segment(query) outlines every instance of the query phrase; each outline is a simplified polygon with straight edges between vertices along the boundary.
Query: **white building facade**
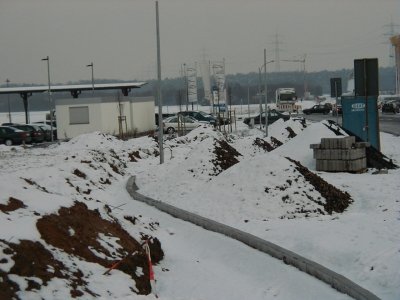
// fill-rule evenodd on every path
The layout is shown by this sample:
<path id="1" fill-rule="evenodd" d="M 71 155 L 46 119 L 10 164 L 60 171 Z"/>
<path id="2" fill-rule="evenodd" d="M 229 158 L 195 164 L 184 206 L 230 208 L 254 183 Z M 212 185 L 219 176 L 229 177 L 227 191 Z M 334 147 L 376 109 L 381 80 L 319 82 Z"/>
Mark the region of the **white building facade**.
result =
<path id="1" fill-rule="evenodd" d="M 149 132 L 155 129 L 154 97 L 121 97 L 119 98 L 110 96 L 110 97 L 81 98 L 75 99 L 58 99 L 55 104 L 56 109 L 57 131 L 57 135 L 59 139 L 65 139 L 72 138 L 81 134 L 97 131 L 104 133 L 115 135 L 139 133 Z"/>

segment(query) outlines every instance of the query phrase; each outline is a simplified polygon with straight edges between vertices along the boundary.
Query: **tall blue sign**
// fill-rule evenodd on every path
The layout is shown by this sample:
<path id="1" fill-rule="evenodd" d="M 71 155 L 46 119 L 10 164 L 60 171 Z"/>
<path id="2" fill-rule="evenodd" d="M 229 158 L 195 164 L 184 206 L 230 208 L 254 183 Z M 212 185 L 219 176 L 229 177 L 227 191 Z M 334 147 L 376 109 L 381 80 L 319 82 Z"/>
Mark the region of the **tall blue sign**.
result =
<path id="1" fill-rule="evenodd" d="M 374 148 L 380 151 L 379 119 L 377 104 L 377 96 L 356 96 L 354 97 L 342 97 L 342 102 L 341 100 L 343 114 L 342 117 L 343 118 L 342 123 L 343 127 L 365 142 L 369 142 Z"/>

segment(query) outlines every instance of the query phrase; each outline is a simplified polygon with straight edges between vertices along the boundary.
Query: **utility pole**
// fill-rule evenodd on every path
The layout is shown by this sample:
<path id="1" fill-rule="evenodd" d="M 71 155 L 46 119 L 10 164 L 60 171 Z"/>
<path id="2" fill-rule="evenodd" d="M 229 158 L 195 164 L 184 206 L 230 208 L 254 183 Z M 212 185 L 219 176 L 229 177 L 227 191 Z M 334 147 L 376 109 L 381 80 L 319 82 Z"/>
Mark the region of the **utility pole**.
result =
<path id="1" fill-rule="evenodd" d="M 184 75 L 185 91 L 186 108 L 186 111 L 190 110 L 188 109 L 189 97 L 189 93 L 187 77 L 187 72 L 186 63 L 184 63 L 183 66 Z"/>
<path id="2" fill-rule="evenodd" d="M 9 94 L 7 94 L 8 106 L 8 113 L 9 123 L 12 123 L 11 112 L 11 108 Z M 6 85 L 8 89 L 10 81 L 7 77 L 6 81 Z"/>
<path id="3" fill-rule="evenodd" d="M 264 47 L 264 84 L 265 102 L 265 136 L 268 137 L 268 108 L 267 91 L 267 78 L 266 71 L 267 67 L 266 54 L 266 50 Z"/>
<path id="4" fill-rule="evenodd" d="M 158 76 L 157 85 L 157 91 L 158 109 L 159 131 L 158 135 L 160 155 L 160 164 L 164 164 L 163 138 L 163 133 L 164 127 L 163 129 L 162 114 L 162 109 L 161 86 L 161 66 L 160 43 L 160 37 L 159 22 L 159 18 L 158 1 L 156 1 L 156 28 L 157 50 L 157 72 Z"/>
<path id="5" fill-rule="evenodd" d="M 247 83 L 247 98 L 248 114 L 248 118 L 250 118 L 250 93 L 249 80 Z"/>
<path id="6" fill-rule="evenodd" d="M 50 60 L 48 55 L 47 57 L 42 59 L 42 61 L 47 61 L 47 66 L 48 84 L 48 97 L 50 116 L 51 135 L 51 141 L 52 143 L 54 139 L 53 134 L 53 120 L 52 101 L 51 89 L 50 72 Z"/>
<path id="7" fill-rule="evenodd" d="M 262 96 L 261 85 L 261 68 L 259 68 L 259 78 L 258 89 L 259 105 L 260 115 L 259 113 L 260 130 L 262 129 L 262 98 L 261 94 Z"/>
<path id="8" fill-rule="evenodd" d="M 94 72 L 93 68 L 94 70 L 94 65 L 92 61 L 91 64 L 86 65 L 86 67 L 91 67 L 91 73 L 92 89 L 92 95 L 94 95 Z"/>

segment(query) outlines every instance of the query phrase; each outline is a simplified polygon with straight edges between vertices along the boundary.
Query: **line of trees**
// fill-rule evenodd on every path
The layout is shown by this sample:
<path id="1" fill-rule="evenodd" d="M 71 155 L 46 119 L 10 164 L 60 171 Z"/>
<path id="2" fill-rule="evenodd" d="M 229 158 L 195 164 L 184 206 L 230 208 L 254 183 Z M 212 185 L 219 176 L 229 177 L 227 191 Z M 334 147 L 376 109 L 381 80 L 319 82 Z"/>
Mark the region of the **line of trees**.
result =
<path id="1" fill-rule="evenodd" d="M 330 78 L 337 77 L 342 77 L 343 91 L 347 91 L 347 80 L 351 75 L 353 70 L 349 69 L 344 69 L 336 71 L 326 71 L 312 72 L 304 74 L 298 71 L 292 72 L 267 73 L 268 93 L 268 99 L 275 99 L 275 90 L 280 87 L 291 87 L 295 88 L 299 97 L 304 95 L 305 82 L 308 90 L 312 95 L 317 96 L 330 93 Z M 240 73 L 226 76 L 226 83 L 230 89 L 231 100 L 233 104 L 247 103 L 248 95 L 251 104 L 259 102 L 255 95 L 259 92 L 260 84 L 262 89 L 264 85 L 264 74 L 261 74 L 261 79 L 258 73 L 253 72 L 245 74 Z M 164 105 L 186 105 L 186 91 L 183 78 L 167 78 L 162 81 L 162 97 Z M 386 93 L 393 93 L 395 89 L 395 68 L 379 68 L 379 80 L 380 90 Z M 8 112 L 8 97 L 10 100 L 12 111 L 23 111 L 22 98 L 18 95 L 13 94 L 11 95 L 0 95 L 0 112 Z M 48 110 L 48 99 L 46 95 L 42 94 L 35 94 L 29 98 L 30 110 Z M 134 96 L 143 96 L 156 95 L 156 80 L 149 80 L 148 84 L 139 89 L 135 89 L 130 94 Z M 204 97 L 203 85 L 201 78 L 197 78 L 198 94 L 199 103 L 202 104 Z M 117 91 L 96 91 L 95 96 L 109 96 L 113 94 L 117 95 Z M 69 98 L 72 96 L 68 93 L 53 93 L 53 99 Z M 122 80 L 104 79 L 95 81 L 98 83 L 123 82 Z M 89 84 L 92 82 L 86 81 L 81 81 L 77 82 L 68 82 L 68 84 Z M 92 97 L 92 92 L 87 93 L 83 92 L 79 97 Z"/>

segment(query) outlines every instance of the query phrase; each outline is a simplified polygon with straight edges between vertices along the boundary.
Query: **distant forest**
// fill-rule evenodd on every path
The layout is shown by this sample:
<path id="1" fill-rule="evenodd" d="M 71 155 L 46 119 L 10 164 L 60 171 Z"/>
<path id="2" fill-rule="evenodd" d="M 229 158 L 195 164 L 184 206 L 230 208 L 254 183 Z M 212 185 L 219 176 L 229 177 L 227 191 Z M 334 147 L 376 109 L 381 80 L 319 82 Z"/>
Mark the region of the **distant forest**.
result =
<path id="1" fill-rule="evenodd" d="M 336 71 L 328 71 L 312 72 L 304 74 L 298 71 L 292 72 L 267 73 L 267 81 L 268 99 L 275 99 L 275 90 L 280 87 L 294 87 L 299 97 L 304 96 L 304 87 L 306 82 L 307 89 L 312 95 L 317 96 L 330 93 L 330 78 L 339 77 L 342 79 L 342 87 L 343 91 L 347 91 L 347 82 L 352 73 L 353 69 L 344 69 Z M 247 103 L 247 99 L 249 98 L 250 103 L 258 103 L 256 96 L 259 91 L 260 81 L 263 89 L 264 81 L 264 74 L 261 74 L 261 79 L 258 73 L 252 72 L 253 73 L 229 75 L 226 76 L 226 83 L 229 93 L 228 97 L 232 104 L 236 104 Z M 162 81 L 162 97 L 163 105 L 186 105 L 186 95 L 185 82 L 183 78 L 167 78 Z M 393 93 L 395 90 L 395 68 L 379 68 L 379 88 L 382 93 Z M 10 101 L 11 111 L 23 111 L 23 106 L 21 96 L 14 94 L 8 95 L 0 95 L 0 112 L 8 112 L 8 98 Z M 47 94 L 34 94 L 29 100 L 29 109 L 33 111 L 44 110 L 48 110 L 48 101 Z M 156 95 L 156 80 L 149 80 L 148 84 L 139 89 L 135 89 L 129 94 L 133 96 L 145 96 Z M 201 78 L 197 80 L 199 104 L 203 104 L 204 92 Z M 96 91 L 95 96 L 99 97 L 104 96 L 109 96 L 113 94 L 117 97 L 118 91 Z M 69 98 L 72 96 L 68 93 L 53 93 L 53 99 Z M 95 81 L 99 83 L 124 82 L 123 80 L 104 79 Z M 83 92 L 78 98 L 92 97 L 92 92 Z M 68 84 L 90 84 L 90 81 L 80 81 L 78 82 L 68 82 Z M 10 85 L 10 87 L 23 86 L 32 86 L 31 84 L 21 85 Z"/>

